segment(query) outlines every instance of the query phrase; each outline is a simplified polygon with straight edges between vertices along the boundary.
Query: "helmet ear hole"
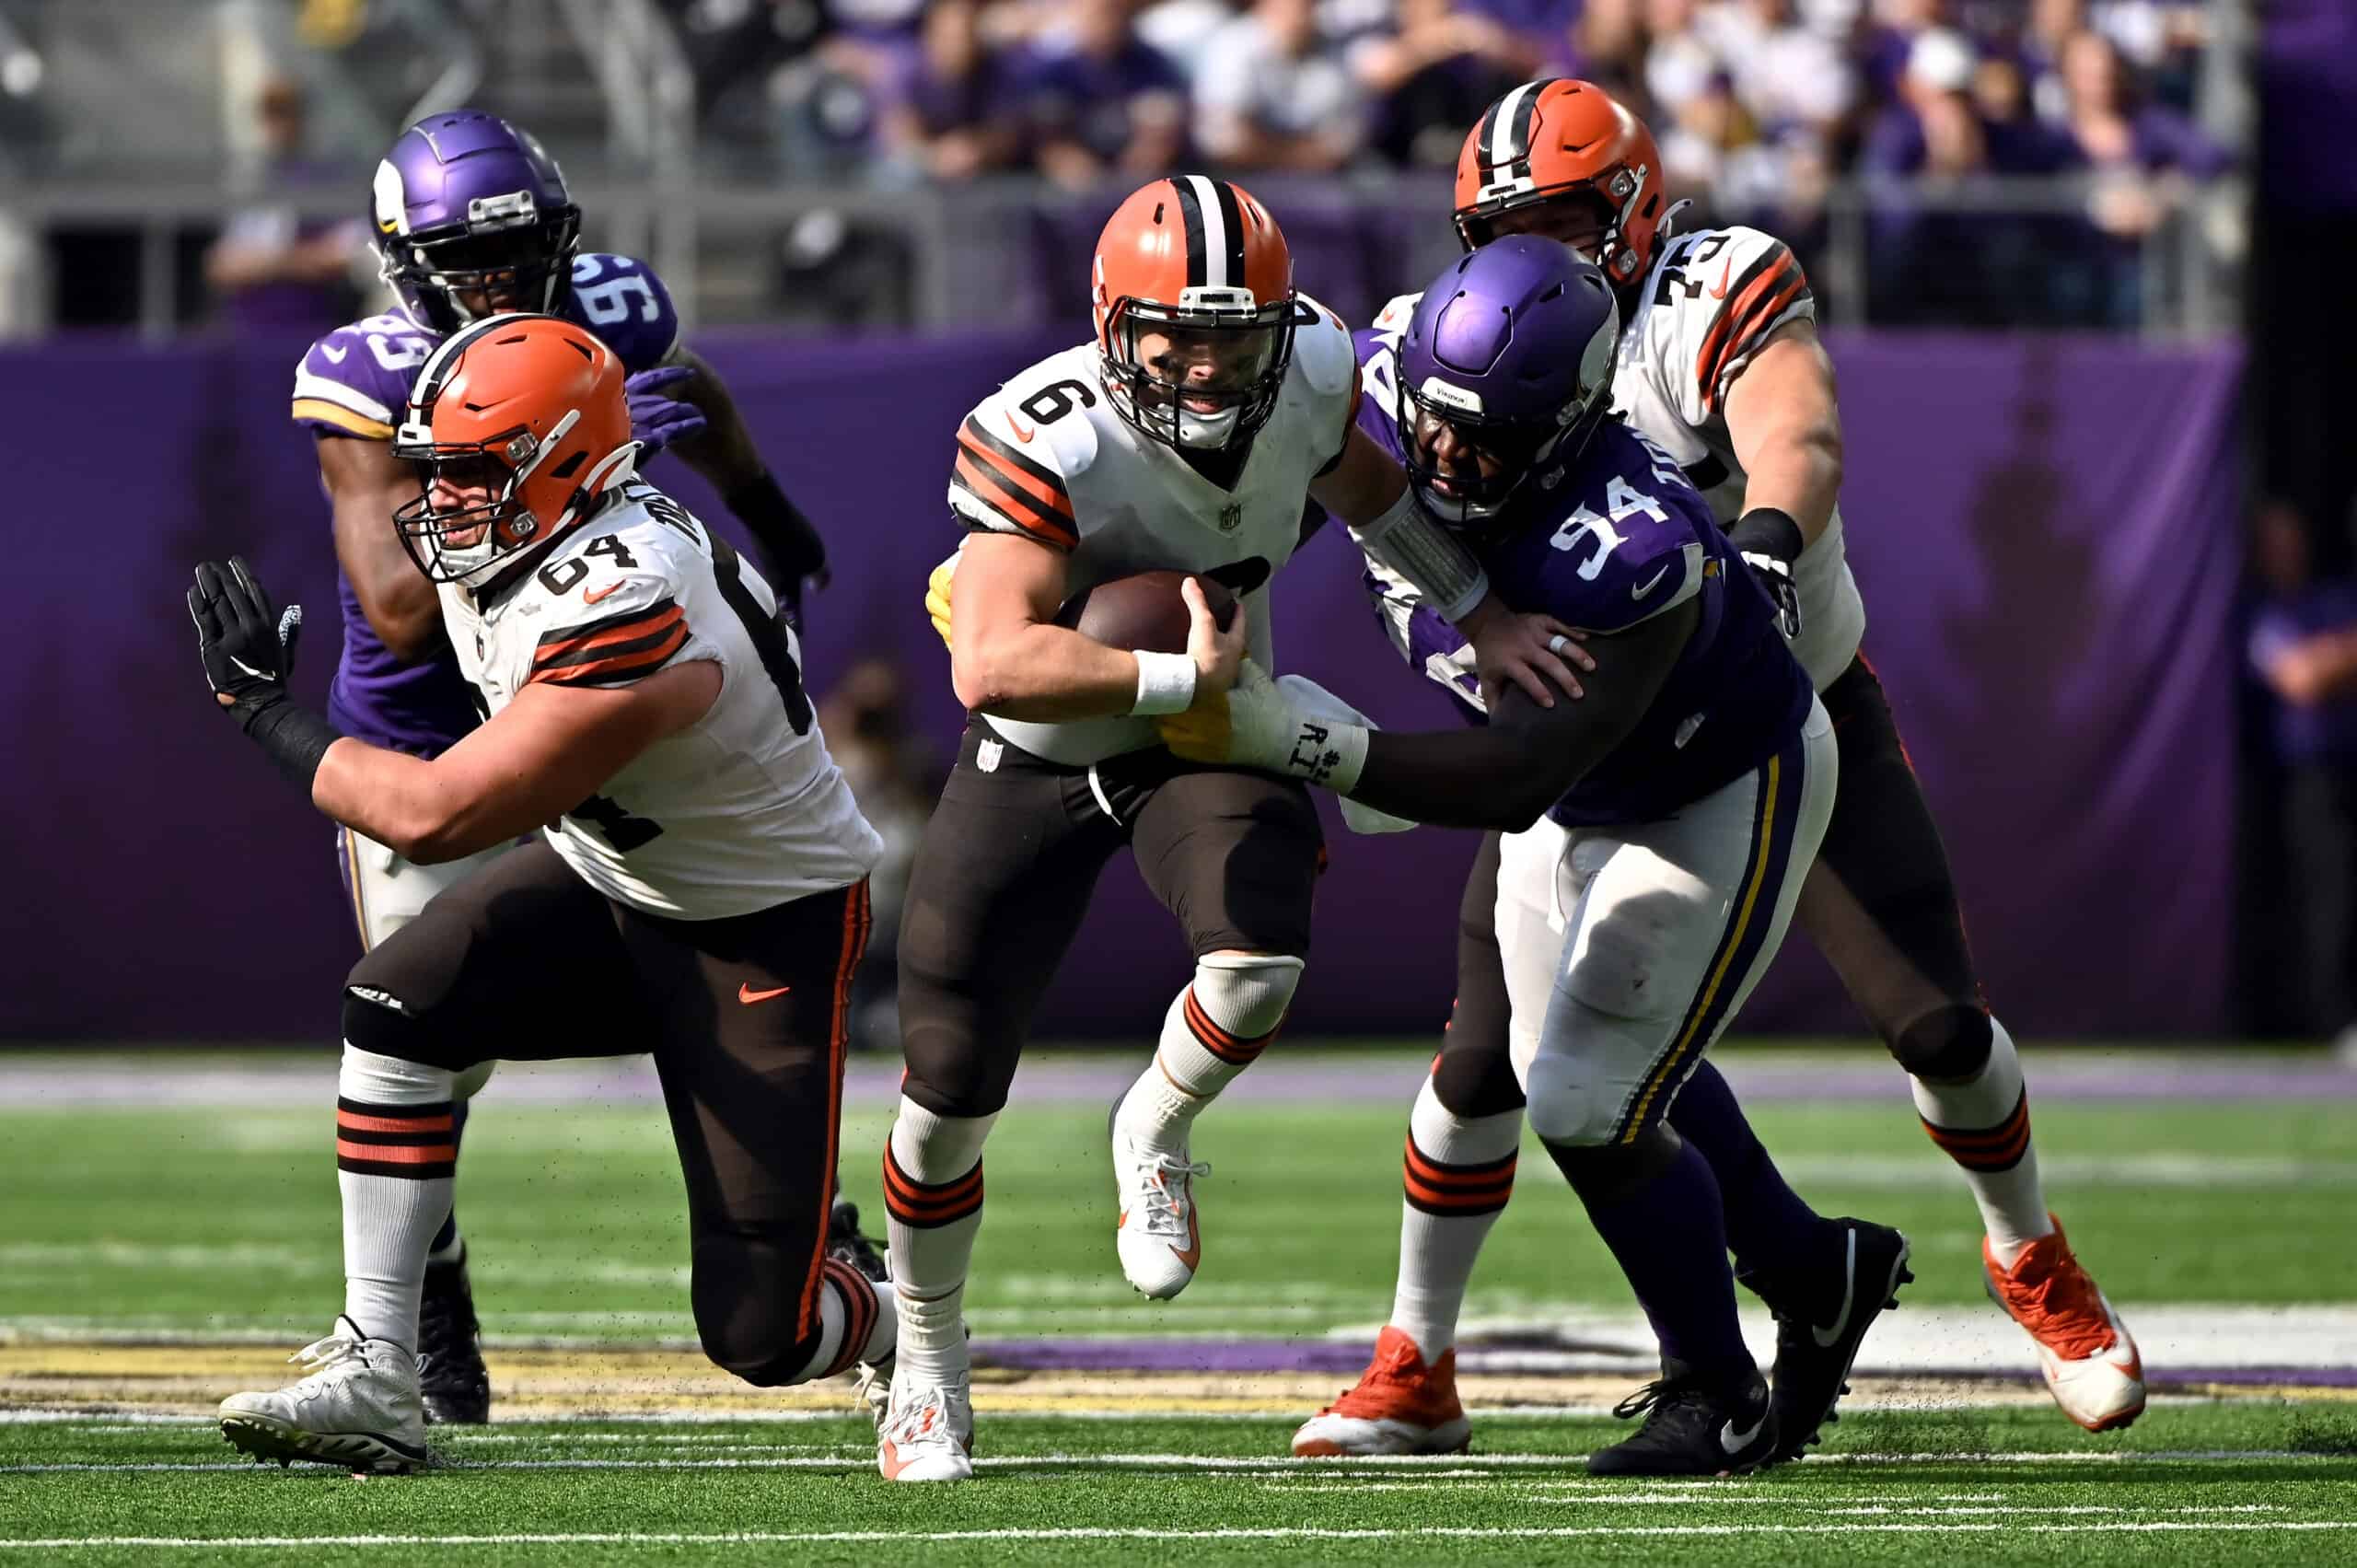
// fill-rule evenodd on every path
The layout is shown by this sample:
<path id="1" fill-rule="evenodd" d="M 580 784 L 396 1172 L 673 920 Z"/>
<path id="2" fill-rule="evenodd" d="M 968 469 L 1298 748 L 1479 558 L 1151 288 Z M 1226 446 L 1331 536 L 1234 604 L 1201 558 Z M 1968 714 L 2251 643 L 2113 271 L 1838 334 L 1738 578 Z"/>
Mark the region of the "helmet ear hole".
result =
<path id="1" fill-rule="evenodd" d="M 569 479 L 581 469 L 587 460 L 588 453 L 585 450 L 577 450 L 551 470 L 551 478 L 557 480 Z"/>

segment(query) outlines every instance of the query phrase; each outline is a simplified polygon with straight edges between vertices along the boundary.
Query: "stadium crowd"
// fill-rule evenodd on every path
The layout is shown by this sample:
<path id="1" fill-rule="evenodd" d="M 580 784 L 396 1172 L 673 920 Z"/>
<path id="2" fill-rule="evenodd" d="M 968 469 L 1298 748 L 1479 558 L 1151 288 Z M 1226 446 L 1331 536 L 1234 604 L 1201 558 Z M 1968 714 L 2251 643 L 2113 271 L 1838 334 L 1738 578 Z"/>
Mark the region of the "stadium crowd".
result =
<path id="1" fill-rule="evenodd" d="M 2139 319 L 2139 242 L 2167 217 L 2188 181 L 2224 172 L 2233 159 L 2193 117 L 2210 24 L 2207 7 L 2165 0 L 668 0 L 698 68 L 709 131 L 803 176 L 898 184 L 1028 171 L 1079 191 L 1193 161 L 1238 174 L 1320 175 L 1452 165 L 1466 128 L 1499 93 L 1536 75 L 1580 75 L 1622 94 L 1658 131 L 1672 192 L 1708 199 L 1714 215 L 1765 223 L 1804 249 L 1823 233 L 1828 182 L 1845 174 L 1891 179 L 1871 210 L 1877 319 L 2119 326 Z M 2022 203 L 2002 217 L 1920 205 L 1896 180 L 2084 177 L 2084 200 Z"/>

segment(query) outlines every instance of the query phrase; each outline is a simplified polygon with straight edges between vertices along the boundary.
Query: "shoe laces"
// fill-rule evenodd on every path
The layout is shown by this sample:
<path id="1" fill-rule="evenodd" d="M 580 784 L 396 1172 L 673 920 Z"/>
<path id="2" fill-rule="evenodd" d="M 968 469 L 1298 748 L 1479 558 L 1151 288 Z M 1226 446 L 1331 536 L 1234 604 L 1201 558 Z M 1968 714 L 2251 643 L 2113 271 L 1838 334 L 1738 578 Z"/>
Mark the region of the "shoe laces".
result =
<path id="1" fill-rule="evenodd" d="M 958 1443 L 946 1390 L 936 1387 L 918 1390 L 890 1411 L 882 1436 L 900 1446 L 923 1442 Z"/>
<path id="2" fill-rule="evenodd" d="M 2011 1305 L 2019 1308 L 2015 1315 L 2028 1319 L 2039 1340 L 2063 1360 L 2082 1360 L 2103 1353 L 2116 1339 L 2096 1285 L 2066 1249 L 2060 1249 L 2050 1263 L 2028 1251 L 2015 1263 L 2016 1272 L 2006 1276 Z M 2047 1266 L 2024 1272 L 2020 1265 L 2034 1260 Z"/>
<path id="3" fill-rule="evenodd" d="M 1712 1400 L 1698 1380 L 1689 1377 L 1664 1377 L 1648 1383 L 1616 1405 L 1612 1413 L 1617 1419 L 1627 1420 L 1643 1416 L 1646 1429 L 1688 1407 L 1708 1410 Z"/>
<path id="4" fill-rule="evenodd" d="M 1161 1153 L 1148 1164 L 1144 1180 L 1140 1184 L 1133 1208 L 1140 1229 L 1147 1235 L 1184 1237 L 1188 1234 L 1187 1214 L 1190 1200 L 1190 1184 L 1194 1179 L 1210 1177 L 1213 1167 L 1206 1162 L 1196 1162 Z"/>
<path id="5" fill-rule="evenodd" d="M 304 1369 L 302 1383 L 307 1384 L 324 1379 L 355 1363 L 364 1369 L 370 1365 L 364 1341 L 340 1330 L 301 1349 L 288 1358 L 289 1364 L 301 1365 Z"/>
<path id="6" fill-rule="evenodd" d="M 830 1211 L 826 1254 L 850 1264 L 876 1283 L 885 1283 L 890 1279 L 888 1263 L 883 1250 L 859 1229 L 859 1212 L 853 1203 L 838 1201 Z"/>

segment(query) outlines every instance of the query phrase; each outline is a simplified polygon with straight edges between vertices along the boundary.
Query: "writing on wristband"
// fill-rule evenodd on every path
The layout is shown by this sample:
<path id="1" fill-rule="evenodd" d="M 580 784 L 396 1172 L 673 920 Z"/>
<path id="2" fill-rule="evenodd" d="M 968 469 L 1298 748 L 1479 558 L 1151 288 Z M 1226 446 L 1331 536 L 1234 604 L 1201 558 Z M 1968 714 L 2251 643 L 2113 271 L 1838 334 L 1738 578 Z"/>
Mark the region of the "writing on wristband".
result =
<path id="1" fill-rule="evenodd" d="M 1193 659 L 1188 656 L 1140 650 L 1134 654 L 1138 666 L 1137 695 L 1131 713 L 1141 717 L 1185 712 L 1193 703 L 1198 672 Z"/>
<path id="2" fill-rule="evenodd" d="M 1284 771 L 1292 776 L 1339 793 L 1348 793 L 1356 784 L 1364 761 L 1367 747 L 1367 730 L 1361 726 L 1303 717 L 1296 720 L 1292 747 L 1284 761 Z"/>

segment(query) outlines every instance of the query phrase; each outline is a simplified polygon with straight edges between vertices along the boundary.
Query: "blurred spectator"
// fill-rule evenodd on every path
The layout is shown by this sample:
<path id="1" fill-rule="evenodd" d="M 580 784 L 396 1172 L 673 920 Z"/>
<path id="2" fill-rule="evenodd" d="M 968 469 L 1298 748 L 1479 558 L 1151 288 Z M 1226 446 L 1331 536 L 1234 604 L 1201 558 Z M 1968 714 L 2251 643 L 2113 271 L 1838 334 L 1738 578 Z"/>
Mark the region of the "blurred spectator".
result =
<path id="1" fill-rule="evenodd" d="M 2311 574 L 2308 529 L 2297 511 L 2278 502 L 2262 508 L 2255 525 L 2254 564 L 2262 597 L 2252 621 L 2248 648 L 2251 664 L 2275 700 L 2273 738 L 2285 781 L 2283 824 L 2293 867 L 2303 970 L 2310 980 L 2305 1022 L 2316 1035 L 2347 1034 L 2357 1020 L 2357 580 L 2316 580 Z"/>
<path id="2" fill-rule="evenodd" d="M 1492 100 L 1536 74 L 1543 61 L 1534 35 L 1519 32 L 1457 0 L 1399 0 L 1396 33 L 1369 40 L 1350 53 L 1350 65 L 1363 89 L 1381 108 L 1373 147 L 1390 162 L 1414 167 L 1452 167 L 1466 132 Z"/>
<path id="3" fill-rule="evenodd" d="M 1751 117 L 1770 132 L 1804 128 L 1823 136 L 1832 134 L 1852 108 L 1854 93 L 1852 72 L 1835 41 L 1803 26 L 1792 0 L 1727 0 L 1709 13 L 1711 41 L 1724 67 L 1733 75 L 1736 94 Z"/>
<path id="4" fill-rule="evenodd" d="M 2094 30 L 2083 30 L 2063 41 L 2060 64 L 2068 106 L 2067 134 L 2076 160 L 2096 173 L 2086 215 L 2103 238 L 2084 267 L 2060 270 L 2052 277 L 2066 315 L 2093 324 L 2131 328 L 2142 316 L 2142 243 L 2183 200 L 2185 177 L 2220 173 L 2229 161 L 2225 154 L 2176 110 L 2139 102 L 2116 44 Z"/>
<path id="5" fill-rule="evenodd" d="M 1587 0 L 1569 29 L 1552 41 L 1545 73 L 1571 76 L 1598 84 L 1646 119 L 1654 110 L 1644 84 L 1648 42 L 1644 0 Z"/>
<path id="6" fill-rule="evenodd" d="M 1004 59 L 987 47 L 981 29 L 981 6 L 976 0 L 934 0 L 923 18 L 920 51 L 895 73 L 888 87 L 883 124 L 889 156 L 898 166 L 939 181 L 953 181 L 1007 167 L 1019 150 L 1018 128 L 1006 107 L 1013 95 L 1014 75 Z"/>
<path id="7" fill-rule="evenodd" d="M 1232 169 L 1314 173 L 1336 171 L 1355 157 L 1367 134 L 1368 105 L 1360 86 L 1340 54 L 1316 30 L 1313 0 L 1258 0 L 1248 13 L 1212 36 L 1196 82 L 1196 139 L 1204 155 Z"/>
<path id="8" fill-rule="evenodd" d="M 874 923 L 865 959 L 854 981 L 850 1011 L 854 1049 L 898 1051 L 900 1040 L 897 1013 L 897 938 L 914 854 L 942 782 L 941 771 L 915 736 L 907 718 L 904 679 L 896 664 L 870 657 L 853 666 L 819 704 L 819 716 L 831 752 L 863 811 L 883 840 L 883 854 L 869 879 Z"/>
<path id="9" fill-rule="evenodd" d="M 1073 0 L 1057 27 L 1044 38 L 1019 90 L 1035 158 L 1042 173 L 1068 188 L 1084 189 L 1111 179 L 1139 180 L 1166 172 L 1179 162 L 1185 148 L 1185 85 L 1176 67 L 1134 31 L 1132 0 Z"/>
<path id="10" fill-rule="evenodd" d="M 1972 95 L 1979 57 L 1973 45 L 1963 34 L 1943 28 L 1916 35 L 1898 87 L 1898 99 L 1878 115 L 1862 150 L 1861 164 L 1866 171 L 1890 175 L 1954 179 L 1990 172 L 1989 146 Z"/>
<path id="11" fill-rule="evenodd" d="M 1722 74 L 1717 57 L 1697 30 L 1697 0 L 1644 0 L 1644 24 L 1650 41 L 1645 60 L 1644 82 L 1651 108 L 1647 118 L 1656 128 L 1674 119 L 1689 101 L 1712 91 Z"/>
<path id="12" fill-rule="evenodd" d="M 323 331 L 352 317 L 358 300 L 353 273 L 365 243 L 365 230 L 356 218 L 302 218 L 291 205 L 267 201 L 268 195 L 291 196 L 303 187 L 343 190 L 348 180 L 340 166 L 312 159 L 308 153 L 308 103 L 304 88 L 291 77 L 274 76 L 264 82 L 256 99 L 260 155 L 235 177 L 258 197 L 255 203 L 235 210 L 205 257 L 205 275 L 223 321 L 240 331 Z"/>
<path id="13" fill-rule="evenodd" d="M 1875 0 L 1871 19 L 1861 31 L 1855 50 L 1862 88 L 1869 101 L 1884 106 L 1901 99 L 1910 54 L 1917 39 L 1927 31 L 1956 27 L 1951 0 Z"/>

